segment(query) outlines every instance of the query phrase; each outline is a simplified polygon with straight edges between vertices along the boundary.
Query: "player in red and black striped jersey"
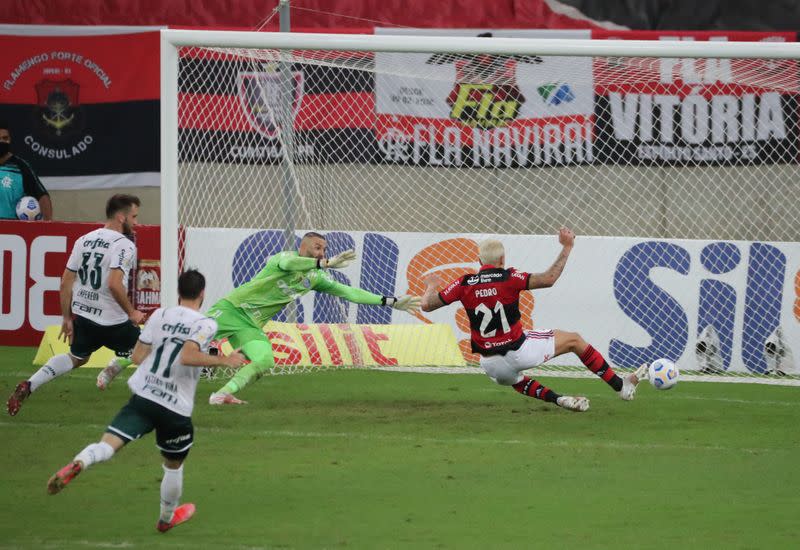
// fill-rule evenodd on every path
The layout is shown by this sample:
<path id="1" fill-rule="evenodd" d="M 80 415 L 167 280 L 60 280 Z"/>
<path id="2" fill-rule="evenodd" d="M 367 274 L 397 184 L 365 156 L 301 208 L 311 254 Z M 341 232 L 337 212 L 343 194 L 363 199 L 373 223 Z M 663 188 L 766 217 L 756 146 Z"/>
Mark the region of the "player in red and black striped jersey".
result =
<path id="1" fill-rule="evenodd" d="M 610 385 L 625 400 L 633 400 L 641 372 L 637 372 L 622 378 L 616 374 L 603 357 L 577 333 L 560 330 L 523 330 L 520 320 L 519 292 L 553 286 L 561 274 L 574 244 L 575 235 L 569 228 L 561 228 L 558 237 L 563 249 L 548 270 L 538 275 L 504 267 L 505 253 L 502 243 L 496 240 L 485 240 L 479 246 L 480 271 L 456 279 L 439 292 L 440 281 L 436 275 L 426 280 L 426 289 L 422 299 L 422 311 L 431 311 L 458 301 L 464 306 L 470 322 L 472 350 L 479 354 L 482 368 L 497 383 L 511 386 L 520 393 L 556 404 L 567 409 L 580 412 L 588 410 L 590 401 L 584 396 L 562 396 L 523 374 L 522 371 L 534 367 L 560 355 L 571 352 L 576 354 L 586 367 Z"/>

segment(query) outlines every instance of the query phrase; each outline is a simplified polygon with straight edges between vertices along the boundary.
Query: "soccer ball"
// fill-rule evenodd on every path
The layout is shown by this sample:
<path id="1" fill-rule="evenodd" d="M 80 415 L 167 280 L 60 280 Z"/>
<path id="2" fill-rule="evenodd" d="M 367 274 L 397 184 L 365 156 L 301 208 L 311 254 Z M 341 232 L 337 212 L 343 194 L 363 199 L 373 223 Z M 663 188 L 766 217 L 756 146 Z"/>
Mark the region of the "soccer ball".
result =
<path id="1" fill-rule="evenodd" d="M 16 206 L 16 214 L 18 219 L 28 221 L 41 220 L 43 216 L 41 210 L 39 203 L 36 199 L 30 196 L 25 196 L 19 200 Z"/>
<path id="2" fill-rule="evenodd" d="M 667 390 L 673 388 L 679 382 L 679 371 L 676 365 L 671 361 L 663 357 L 652 362 L 649 366 L 648 373 L 649 381 L 656 389 L 663 390 Z"/>

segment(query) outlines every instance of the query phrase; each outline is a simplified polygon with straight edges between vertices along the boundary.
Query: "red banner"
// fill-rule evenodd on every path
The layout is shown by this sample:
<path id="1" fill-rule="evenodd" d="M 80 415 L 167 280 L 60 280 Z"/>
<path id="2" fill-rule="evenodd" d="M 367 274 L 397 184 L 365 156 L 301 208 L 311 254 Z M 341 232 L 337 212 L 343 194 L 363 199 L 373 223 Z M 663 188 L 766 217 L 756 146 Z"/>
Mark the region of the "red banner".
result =
<path id="1" fill-rule="evenodd" d="M 146 33 L 84 36 L 12 36 L 0 35 L 0 50 L 10 53 L 0 60 L 0 74 L 2 78 L 2 93 L 3 103 L 27 104 L 41 102 L 36 92 L 43 82 L 68 82 L 79 90 L 79 102 L 84 105 L 88 104 L 160 99 L 159 36 L 157 32 Z"/>
<path id="2" fill-rule="evenodd" d="M 39 344 L 44 330 L 48 325 L 61 325 L 61 314 L 59 300 L 60 279 L 75 240 L 84 234 L 102 226 L 98 223 L 39 223 L 8 220 L 0 220 L 0 345 L 33 346 Z M 160 226 L 139 225 L 136 229 L 136 239 L 139 261 L 129 286 L 135 307 L 148 313 L 160 306 Z"/>
<path id="3" fill-rule="evenodd" d="M 159 146 L 160 48 L 158 32 L 141 32 L 132 34 L 77 36 L 0 36 L 0 49 L 4 54 L 0 59 L 0 117 L 8 123 L 12 138 L 12 151 L 27 160 L 48 189 L 119 187 L 120 175 L 135 185 L 152 185 L 159 170 Z"/>

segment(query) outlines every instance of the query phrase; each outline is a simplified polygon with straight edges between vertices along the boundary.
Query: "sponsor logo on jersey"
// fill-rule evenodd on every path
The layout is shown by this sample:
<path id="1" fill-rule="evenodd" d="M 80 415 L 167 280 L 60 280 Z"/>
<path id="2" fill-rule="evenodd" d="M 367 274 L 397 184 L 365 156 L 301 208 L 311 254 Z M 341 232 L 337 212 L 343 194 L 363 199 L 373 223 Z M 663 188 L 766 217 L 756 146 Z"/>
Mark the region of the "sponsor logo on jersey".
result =
<path id="1" fill-rule="evenodd" d="M 179 436 L 165 441 L 166 444 L 177 444 L 188 440 L 192 437 L 191 436 L 190 434 L 184 434 Z"/>
<path id="2" fill-rule="evenodd" d="M 482 344 L 484 348 L 491 348 L 504 346 L 513 342 L 515 338 L 510 338 L 510 337 L 503 340 L 495 341 L 486 341 Z"/>
<path id="3" fill-rule="evenodd" d="M 72 306 L 73 311 L 75 310 L 92 315 L 95 315 L 99 316 L 103 314 L 103 309 L 98 307 L 82 303 L 77 301 L 73 301 Z"/>
<path id="4" fill-rule="evenodd" d="M 185 335 L 190 335 L 190 328 L 182 323 L 178 322 L 180 323 L 174 324 L 164 323 L 161 327 L 162 331 L 172 334 L 176 334 L 177 333 Z"/>
<path id="5" fill-rule="evenodd" d="M 206 324 L 200 324 L 196 329 L 192 336 L 192 338 L 202 345 L 214 335 L 215 329 L 211 327 Z"/>
<path id="6" fill-rule="evenodd" d="M 283 280 L 277 280 L 276 283 L 277 288 L 286 296 L 292 299 L 298 299 L 302 297 L 305 293 L 301 292 L 296 289 L 292 287 Z"/>
<path id="7" fill-rule="evenodd" d="M 506 271 L 487 271 L 472 275 L 466 278 L 465 283 L 466 285 L 471 286 L 481 284 L 487 284 L 508 279 Z"/>
<path id="8" fill-rule="evenodd" d="M 143 387 L 142 389 L 143 392 L 148 391 L 151 395 L 169 403 L 175 405 L 178 403 L 177 397 L 168 391 L 152 385 L 148 384 Z"/>
<path id="9" fill-rule="evenodd" d="M 108 249 L 111 243 L 99 237 L 93 240 L 85 240 L 82 244 L 83 248 L 88 248 L 92 250 L 99 248 Z"/>
<path id="10" fill-rule="evenodd" d="M 454 288 L 460 284 L 460 280 L 455 280 L 441 293 L 446 294 L 454 289 Z"/>

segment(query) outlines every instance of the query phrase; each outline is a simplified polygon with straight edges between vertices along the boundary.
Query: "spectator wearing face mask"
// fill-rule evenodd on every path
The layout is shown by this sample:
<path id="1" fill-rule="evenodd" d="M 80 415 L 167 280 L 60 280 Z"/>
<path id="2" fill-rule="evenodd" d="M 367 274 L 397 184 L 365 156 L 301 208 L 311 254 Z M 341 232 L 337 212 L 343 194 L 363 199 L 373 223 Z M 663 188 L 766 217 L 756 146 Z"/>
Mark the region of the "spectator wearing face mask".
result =
<path id="1" fill-rule="evenodd" d="M 6 122 L 0 121 L 0 219 L 17 219 L 16 206 L 19 200 L 26 195 L 38 199 L 44 220 L 52 220 L 52 204 L 49 194 L 27 162 L 11 152 L 11 136 L 9 126 Z"/>

